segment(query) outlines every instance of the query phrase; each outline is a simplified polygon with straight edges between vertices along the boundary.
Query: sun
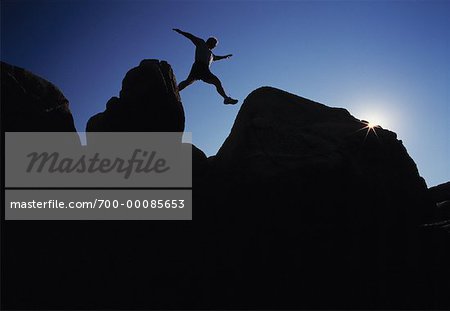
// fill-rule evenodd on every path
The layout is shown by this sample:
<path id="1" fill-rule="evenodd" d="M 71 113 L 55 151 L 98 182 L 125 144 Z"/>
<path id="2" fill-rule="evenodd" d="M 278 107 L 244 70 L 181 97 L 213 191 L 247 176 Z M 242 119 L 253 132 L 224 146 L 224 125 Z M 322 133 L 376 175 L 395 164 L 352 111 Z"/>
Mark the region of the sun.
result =
<path id="1" fill-rule="evenodd" d="M 356 130 L 359 131 L 365 131 L 364 141 L 366 141 L 366 140 L 370 133 L 372 133 L 377 139 L 379 138 L 378 135 L 377 131 L 382 129 L 378 122 L 371 121 L 361 120 L 362 125 L 360 129 Z"/>
<path id="2" fill-rule="evenodd" d="M 395 122 L 395 108 L 388 104 L 393 101 L 383 100 L 366 100 L 364 104 L 360 104 L 359 106 L 355 107 L 354 114 L 356 116 L 365 123 L 368 127 L 372 129 L 377 127 L 386 128 L 391 128 L 396 126 L 398 122 Z"/>
<path id="3" fill-rule="evenodd" d="M 371 129 L 378 127 L 381 127 L 385 125 L 387 120 L 386 119 L 383 115 L 372 113 L 371 113 L 366 120 L 367 124 L 367 127 Z"/>
<path id="4" fill-rule="evenodd" d="M 367 128 L 368 128 L 372 130 L 377 127 L 381 127 L 380 122 L 371 121 L 367 121 L 367 126 L 366 124 Z"/>
<path id="5" fill-rule="evenodd" d="M 370 130 L 369 133 L 373 135 L 375 129 L 379 132 L 386 129 L 393 130 L 397 130 L 402 126 L 405 119 L 405 112 L 399 110 L 401 105 L 405 100 L 404 98 L 400 97 L 395 93 L 391 93 L 386 90 L 381 90 L 375 94 L 366 90 L 365 94 L 356 94 L 354 98 L 348 104 L 348 108 L 351 108 L 352 115 L 354 116 L 362 122 L 361 126 L 365 128 L 365 130 Z"/>
<path id="6" fill-rule="evenodd" d="M 378 124 L 373 122 L 369 121 L 367 125 L 367 126 L 369 129 L 373 129 L 378 126 Z"/>
<path id="7" fill-rule="evenodd" d="M 377 124 L 376 123 L 363 120 L 362 121 L 363 126 L 357 131 L 366 130 L 366 133 L 364 139 L 365 142 L 367 138 L 371 131 L 377 138 L 378 140 L 377 128 L 381 127 Z"/>
<path id="8" fill-rule="evenodd" d="M 367 120 L 367 127 L 371 129 L 373 129 L 377 127 L 382 127 L 389 126 L 391 120 L 389 120 L 389 114 L 384 111 L 380 111 L 379 109 L 377 110 L 366 111 L 362 116 L 364 120 Z"/>

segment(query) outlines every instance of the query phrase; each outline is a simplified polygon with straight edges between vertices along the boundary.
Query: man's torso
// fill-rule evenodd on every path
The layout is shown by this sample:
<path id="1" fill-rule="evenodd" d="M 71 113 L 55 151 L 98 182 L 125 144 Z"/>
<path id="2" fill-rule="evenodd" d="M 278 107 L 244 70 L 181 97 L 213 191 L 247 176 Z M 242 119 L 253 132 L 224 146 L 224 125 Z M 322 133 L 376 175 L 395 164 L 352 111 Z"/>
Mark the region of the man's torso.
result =
<path id="1" fill-rule="evenodd" d="M 202 43 L 200 43 L 197 45 L 196 46 L 195 58 L 195 62 L 199 62 L 205 64 L 209 66 L 212 63 L 213 59 L 213 55 L 211 51 L 206 45 L 206 44 L 202 39 Z"/>

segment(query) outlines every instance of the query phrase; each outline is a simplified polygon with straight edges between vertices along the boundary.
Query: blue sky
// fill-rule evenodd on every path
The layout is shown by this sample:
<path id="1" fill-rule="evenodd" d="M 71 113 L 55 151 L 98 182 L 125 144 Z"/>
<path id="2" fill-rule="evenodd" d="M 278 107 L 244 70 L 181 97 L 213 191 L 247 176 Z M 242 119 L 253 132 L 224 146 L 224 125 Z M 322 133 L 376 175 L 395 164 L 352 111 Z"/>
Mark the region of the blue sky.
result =
<path id="1" fill-rule="evenodd" d="M 1 0 L 1 59 L 34 72 L 57 85 L 69 100 L 78 131 L 83 131 L 89 116 L 104 110 L 107 99 L 118 94 L 125 73 L 145 58 L 164 59 L 171 64 L 179 82 L 187 76 L 194 57 L 194 47 L 187 39 L 173 32 L 171 28 L 179 28 L 205 38 L 214 35 L 220 40 L 214 53 L 221 55 L 232 53 L 234 57 L 213 64 L 212 71 L 221 78 L 227 93 L 241 101 L 253 90 L 264 85 L 273 86 L 328 105 L 348 109 L 355 117 L 375 122 L 397 133 L 429 186 L 450 180 L 450 92 L 450 1 L 178 1 L 83 1 L 79 0 L 27 1 Z M 239 108 L 223 105 L 213 86 L 198 82 L 181 92 L 187 118 L 186 131 L 192 132 L 193 142 L 208 155 L 214 155 L 229 133 Z"/>

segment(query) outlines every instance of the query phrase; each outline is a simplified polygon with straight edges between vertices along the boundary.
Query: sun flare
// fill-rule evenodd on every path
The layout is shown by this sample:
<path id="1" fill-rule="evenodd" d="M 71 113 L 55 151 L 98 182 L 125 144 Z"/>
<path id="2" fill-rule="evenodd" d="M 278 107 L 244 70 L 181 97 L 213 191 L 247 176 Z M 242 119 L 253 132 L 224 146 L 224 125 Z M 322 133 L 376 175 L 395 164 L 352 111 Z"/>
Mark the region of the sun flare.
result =
<path id="1" fill-rule="evenodd" d="M 379 129 L 379 125 L 373 122 L 362 120 L 362 122 L 364 125 L 357 131 L 365 130 L 366 132 L 364 137 L 364 141 L 366 141 L 366 140 L 371 131 L 378 139 L 377 128 Z"/>
<path id="2" fill-rule="evenodd" d="M 390 121 L 388 116 L 386 112 L 379 111 L 375 111 L 371 110 L 373 111 L 368 111 L 362 114 L 363 119 L 368 121 L 364 121 L 367 122 L 367 126 L 371 129 L 375 128 L 376 127 L 383 127 L 389 126 Z"/>
<path id="3" fill-rule="evenodd" d="M 365 104 L 360 104 L 353 109 L 354 115 L 359 119 L 363 121 L 368 127 L 372 129 L 377 127 L 386 128 L 394 128 L 398 125 L 396 116 L 395 107 L 391 103 L 396 101 L 387 99 L 383 100 L 381 98 L 377 100 L 371 99 L 365 99 L 360 101 Z"/>
<path id="4" fill-rule="evenodd" d="M 377 126 L 379 125 L 373 122 L 369 121 L 367 125 L 368 128 L 372 129 L 376 127 Z"/>

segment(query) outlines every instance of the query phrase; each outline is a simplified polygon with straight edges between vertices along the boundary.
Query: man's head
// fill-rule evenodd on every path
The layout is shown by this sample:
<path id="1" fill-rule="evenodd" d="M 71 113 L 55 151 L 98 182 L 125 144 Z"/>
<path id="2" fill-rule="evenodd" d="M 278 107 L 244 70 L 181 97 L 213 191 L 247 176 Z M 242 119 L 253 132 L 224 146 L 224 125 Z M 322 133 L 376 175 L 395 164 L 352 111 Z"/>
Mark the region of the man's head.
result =
<path id="1" fill-rule="evenodd" d="M 209 37 L 206 42 L 207 47 L 212 50 L 213 49 L 217 46 L 218 42 L 218 40 L 214 37 Z"/>

